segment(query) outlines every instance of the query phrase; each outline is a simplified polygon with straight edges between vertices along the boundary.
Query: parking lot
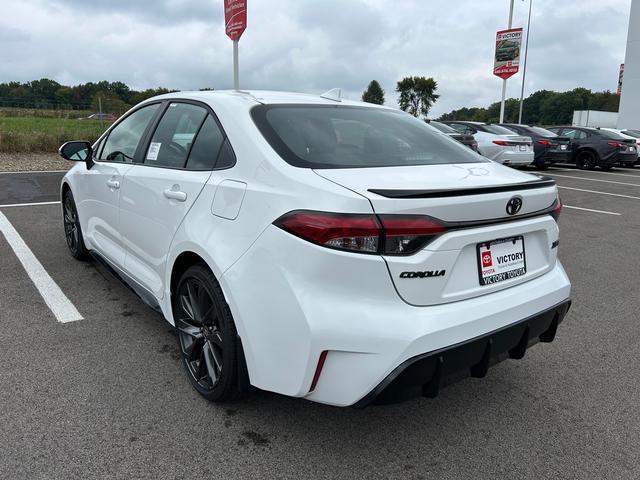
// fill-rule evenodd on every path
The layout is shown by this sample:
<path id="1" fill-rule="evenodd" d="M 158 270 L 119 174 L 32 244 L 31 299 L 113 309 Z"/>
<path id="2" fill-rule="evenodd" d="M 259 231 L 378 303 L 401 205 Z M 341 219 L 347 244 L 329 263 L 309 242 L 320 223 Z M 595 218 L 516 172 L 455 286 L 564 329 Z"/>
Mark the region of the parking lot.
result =
<path id="1" fill-rule="evenodd" d="M 2 275 L 0 298 L 0 478 L 401 478 L 577 478 L 640 478 L 640 384 L 639 273 L 637 252 L 640 235 L 640 168 L 590 172 L 560 166 L 544 172 L 557 181 L 565 207 L 560 218 L 561 232 L 560 257 L 573 283 L 573 306 L 553 343 L 536 345 L 521 361 L 506 361 L 492 369 L 484 380 L 470 378 L 443 389 L 437 399 L 420 399 L 396 405 L 372 407 L 362 410 L 335 408 L 258 391 L 235 403 L 222 406 L 206 402 L 191 388 L 180 363 L 176 339 L 171 326 L 97 264 L 76 262 L 67 252 L 57 200 L 61 173 L 0 173 L 0 271 Z M 10 226 L 23 239 L 31 253 L 83 319 L 61 323 L 26 271 L 34 265 L 21 265 Z"/>

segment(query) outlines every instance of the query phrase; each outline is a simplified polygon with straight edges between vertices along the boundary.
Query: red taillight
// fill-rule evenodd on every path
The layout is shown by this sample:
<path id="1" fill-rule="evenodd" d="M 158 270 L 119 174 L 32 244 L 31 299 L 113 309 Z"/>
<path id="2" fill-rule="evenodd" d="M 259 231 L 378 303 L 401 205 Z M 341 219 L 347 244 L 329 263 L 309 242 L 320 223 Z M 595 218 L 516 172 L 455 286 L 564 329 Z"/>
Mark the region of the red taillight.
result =
<path id="1" fill-rule="evenodd" d="M 502 140 L 493 140 L 493 143 L 497 145 L 504 146 L 510 146 L 511 144 L 510 142 Z"/>
<path id="2" fill-rule="evenodd" d="M 342 214 L 306 211 L 296 211 L 286 214 L 275 222 L 275 225 L 286 231 L 313 243 L 330 248 L 368 253 L 378 253 L 379 249 L 380 225 L 375 215 L 359 214 Z"/>
<path id="3" fill-rule="evenodd" d="M 556 221 L 557 222 L 559 218 L 561 211 L 562 207 L 562 203 L 560 197 L 558 197 L 551 213 L 551 215 Z"/>
<path id="4" fill-rule="evenodd" d="M 420 249 L 435 237 L 447 231 L 446 226 L 431 217 L 416 215 L 381 215 L 380 217 L 384 230 L 384 254 L 400 255 L 412 253 Z"/>
<path id="5" fill-rule="evenodd" d="M 544 139 L 541 139 L 537 140 L 537 144 L 538 143 L 545 146 L 550 146 L 551 144 L 552 143 L 548 140 Z"/>
<path id="6" fill-rule="evenodd" d="M 611 146 L 615 148 L 619 148 L 622 147 L 622 144 L 617 142 L 611 141 L 606 142 Z"/>
<path id="7" fill-rule="evenodd" d="M 294 211 L 284 215 L 274 222 L 275 225 L 290 233 L 313 243 L 330 248 L 354 252 L 394 255 L 408 255 L 422 248 L 435 237 L 447 231 L 447 227 L 441 222 L 428 216 L 416 215 L 382 215 L 378 217 L 372 214 L 344 214 L 309 211 Z"/>

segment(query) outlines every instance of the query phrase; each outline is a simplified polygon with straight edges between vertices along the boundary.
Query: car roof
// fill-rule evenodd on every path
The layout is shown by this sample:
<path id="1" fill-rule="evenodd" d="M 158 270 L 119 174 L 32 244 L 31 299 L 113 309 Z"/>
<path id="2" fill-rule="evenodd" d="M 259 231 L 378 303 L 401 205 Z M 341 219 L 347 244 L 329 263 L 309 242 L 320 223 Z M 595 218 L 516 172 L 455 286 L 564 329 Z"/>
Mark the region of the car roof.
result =
<path id="1" fill-rule="evenodd" d="M 261 104 L 299 104 L 330 105 L 335 106 L 339 105 L 360 106 L 372 108 L 378 108 L 397 111 L 397 109 L 374 104 L 343 99 L 339 101 L 333 100 L 317 95 L 305 93 L 259 90 L 215 90 L 211 91 L 186 91 L 174 92 L 154 97 L 146 101 L 180 99 L 188 99 L 200 101 L 214 105 L 234 106 L 251 104 L 251 106 Z"/>

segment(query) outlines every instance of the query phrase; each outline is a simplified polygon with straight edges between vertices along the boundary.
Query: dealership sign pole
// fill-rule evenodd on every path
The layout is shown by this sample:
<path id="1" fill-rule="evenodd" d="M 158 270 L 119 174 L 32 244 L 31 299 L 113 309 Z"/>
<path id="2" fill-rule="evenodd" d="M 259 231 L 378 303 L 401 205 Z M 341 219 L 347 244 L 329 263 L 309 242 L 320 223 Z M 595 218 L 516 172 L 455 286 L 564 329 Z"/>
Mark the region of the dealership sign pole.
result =
<path id="1" fill-rule="evenodd" d="M 239 90 L 239 74 L 238 51 L 238 46 L 239 40 L 247 25 L 247 0 L 224 0 L 225 26 L 225 33 L 233 42 L 233 66 L 234 90 Z"/>
<path id="2" fill-rule="evenodd" d="M 518 69 L 520 40 L 518 40 L 517 51 L 514 51 L 511 44 L 508 40 L 512 31 L 512 25 L 514 4 L 514 0 L 510 0 L 510 7 L 508 25 L 507 30 L 497 32 L 496 41 L 496 48 L 494 66 L 494 74 L 503 79 L 500 116 L 500 123 L 504 122 L 504 116 L 506 89 L 506 80 L 512 75 L 516 73 Z M 513 63 L 514 61 L 513 54 L 517 54 L 515 61 L 515 71 L 511 72 L 514 66 Z M 520 31 L 519 39 L 521 39 L 522 33 L 522 29 L 514 29 Z"/>

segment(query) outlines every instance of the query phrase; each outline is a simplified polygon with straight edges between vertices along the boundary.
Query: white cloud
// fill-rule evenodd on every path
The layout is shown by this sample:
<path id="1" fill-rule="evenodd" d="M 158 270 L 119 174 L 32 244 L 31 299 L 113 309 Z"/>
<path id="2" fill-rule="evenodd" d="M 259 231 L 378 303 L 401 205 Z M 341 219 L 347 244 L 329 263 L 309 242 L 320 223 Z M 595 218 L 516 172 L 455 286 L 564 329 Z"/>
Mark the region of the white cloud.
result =
<path id="1" fill-rule="evenodd" d="M 348 96 L 357 99 L 370 80 L 376 78 L 386 90 L 388 103 L 395 103 L 394 83 L 406 75 L 431 75 L 438 81 L 441 97 L 431 113 L 435 116 L 461 106 L 483 106 L 499 99 L 501 82 L 491 74 L 495 31 L 505 27 L 509 1 L 445 0 L 249 0 L 249 27 L 240 42 L 242 87 L 318 92 L 341 86 Z M 114 0 L 106 1 L 72 0 L 3 0 L 3 14 L 0 20 L 0 81 L 25 80 L 48 77 L 67 84 L 103 80 L 120 80 L 137 89 L 158 86 L 183 89 L 207 87 L 227 88 L 231 86 L 231 43 L 223 32 L 222 0 Z M 618 66 L 624 57 L 630 0 L 590 0 L 574 1 L 534 0 L 526 92 L 542 89 L 563 90 L 581 86 L 597 90 L 616 88 Z M 528 1 L 515 0 L 514 26 L 525 26 Z M 508 96 L 519 96 L 521 76 L 509 80 Z"/>

